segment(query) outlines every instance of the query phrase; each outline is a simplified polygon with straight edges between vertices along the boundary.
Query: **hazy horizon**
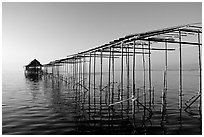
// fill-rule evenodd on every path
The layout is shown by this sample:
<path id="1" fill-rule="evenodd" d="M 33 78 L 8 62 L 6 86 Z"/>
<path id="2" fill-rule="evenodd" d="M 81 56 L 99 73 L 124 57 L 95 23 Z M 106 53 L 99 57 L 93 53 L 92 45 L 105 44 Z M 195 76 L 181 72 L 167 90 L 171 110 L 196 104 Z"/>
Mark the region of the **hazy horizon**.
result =
<path id="1" fill-rule="evenodd" d="M 202 21 L 202 2 L 191 3 L 189 2 L 158 3 L 154 2 L 140 3 L 136 2 L 132 3 L 72 3 L 68 2 L 64 3 L 37 2 L 39 3 L 30 2 L 32 3 L 20 2 L 3 2 L 2 6 L 2 65 L 3 71 L 10 70 L 23 70 L 23 66 L 27 64 L 35 58 L 39 60 L 42 64 L 47 63 L 56 59 L 63 58 L 68 55 L 76 53 L 110 42 L 110 41 L 129 34 L 135 33 L 139 33 L 157 29 Z M 193 54 L 191 48 L 185 48 L 184 60 L 183 64 L 190 64 L 195 63 L 197 56 L 193 57 L 188 57 L 188 54 Z M 153 58 L 155 65 L 160 65 L 161 60 L 160 57 L 164 54 L 159 54 Z M 175 61 L 173 56 L 169 55 L 173 58 L 168 62 L 171 64 L 177 64 L 178 61 Z"/>

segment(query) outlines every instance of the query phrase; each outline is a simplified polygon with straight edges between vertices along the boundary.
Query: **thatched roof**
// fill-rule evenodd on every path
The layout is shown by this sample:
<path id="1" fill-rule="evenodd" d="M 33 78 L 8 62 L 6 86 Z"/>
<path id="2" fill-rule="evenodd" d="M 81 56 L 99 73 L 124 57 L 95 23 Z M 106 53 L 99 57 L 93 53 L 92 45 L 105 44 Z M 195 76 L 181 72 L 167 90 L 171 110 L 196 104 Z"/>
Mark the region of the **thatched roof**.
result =
<path id="1" fill-rule="evenodd" d="M 42 66 L 42 64 L 37 60 L 35 59 L 32 61 L 27 65 L 25 66 L 28 67 L 33 67 Z"/>

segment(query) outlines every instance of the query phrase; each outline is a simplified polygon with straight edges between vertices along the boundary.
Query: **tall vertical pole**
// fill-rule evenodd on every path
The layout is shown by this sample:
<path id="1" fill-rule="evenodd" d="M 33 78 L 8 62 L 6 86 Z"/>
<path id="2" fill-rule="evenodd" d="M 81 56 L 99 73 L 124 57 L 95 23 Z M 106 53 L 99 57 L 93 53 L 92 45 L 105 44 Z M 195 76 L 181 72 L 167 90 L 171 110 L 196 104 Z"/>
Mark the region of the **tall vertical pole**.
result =
<path id="1" fill-rule="evenodd" d="M 60 64 L 57 63 L 56 65 L 58 66 L 56 66 L 57 70 L 57 76 L 56 81 L 57 79 L 57 83 L 58 89 L 60 84 L 59 78 L 60 80 L 60 71 L 59 70 Z"/>
<path id="2" fill-rule="evenodd" d="M 112 86 L 111 93 L 112 91 L 111 100 L 112 105 L 114 102 L 114 84 L 115 86 L 114 81 L 114 48 L 111 49 L 113 49 L 112 52 Z M 111 106 L 112 112 L 113 114 L 114 112 L 114 105 Z M 113 124 L 111 124 L 111 125 L 113 129 Z M 112 119 L 110 120 L 113 120 L 113 117 L 111 117 Z"/>
<path id="3" fill-rule="evenodd" d="M 88 55 L 90 55 L 89 62 L 89 90 L 88 94 L 89 92 L 88 97 L 89 111 L 89 117 L 90 119 L 91 105 L 91 100 L 90 102 L 91 98 L 91 53 Z"/>
<path id="4" fill-rule="evenodd" d="M 152 83 L 151 78 L 151 57 L 150 44 L 151 44 L 149 40 L 148 46 L 149 50 L 149 57 L 148 55 L 149 59 L 149 108 L 151 108 L 151 86 L 152 85 L 151 81 Z"/>
<path id="5" fill-rule="evenodd" d="M 129 114 L 129 104 L 130 106 L 129 99 L 129 80 L 130 82 L 129 77 L 129 45 L 127 45 L 128 47 L 126 49 L 126 53 L 127 51 L 126 55 L 126 59 L 127 73 L 127 114 Z"/>
<path id="6" fill-rule="evenodd" d="M 100 60 L 101 58 L 100 63 L 101 63 L 100 68 L 101 66 L 100 71 L 100 120 L 102 120 L 102 115 L 101 117 L 102 112 L 101 114 L 102 108 L 102 81 L 103 83 L 102 79 L 103 81 L 102 76 L 103 72 L 102 74 L 103 68 L 103 56 L 102 58 L 103 49 L 101 49 L 101 53 Z"/>
<path id="7" fill-rule="evenodd" d="M 121 79 L 120 77 L 121 81 L 121 100 L 123 100 L 123 43 L 121 43 Z M 121 103 L 121 115 L 123 119 L 123 103 Z"/>
<path id="8" fill-rule="evenodd" d="M 201 115 L 201 109 L 202 107 L 201 108 L 202 104 L 201 101 L 202 103 L 202 95 L 201 97 L 202 91 L 202 66 L 201 62 L 202 64 L 201 57 L 201 51 L 200 38 L 200 34 L 198 31 L 198 42 L 199 46 L 198 44 L 199 59 L 199 90 L 200 100 L 198 104 L 199 111 L 200 113 L 200 117 Z"/>
<path id="9" fill-rule="evenodd" d="M 69 83 L 69 67 L 68 60 L 66 60 L 66 65 L 67 67 L 66 71 L 67 83 Z"/>
<path id="10" fill-rule="evenodd" d="M 66 61 L 63 62 L 64 68 L 64 74 L 63 72 L 64 78 L 65 83 L 66 81 L 67 76 L 66 78 L 67 68 Z"/>
<path id="11" fill-rule="evenodd" d="M 110 90 L 111 83 L 110 79 L 111 81 L 111 48 L 110 46 L 109 53 L 109 59 L 108 63 L 109 61 L 108 68 L 108 104 L 110 104 L 110 94 L 111 96 L 110 92 L 111 88 Z"/>
<path id="12" fill-rule="evenodd" d="M 79 62 L 79 102 L 81 106 L 81 91 L 82 93 L 81 88 L 82 90 L 81 83 L 82 82 L 81 79 L 82 79 L 81 74 L 82 74 L 81 71 L 81 64 L 82 60 L 81 62 L 82 59 L 80 57 Z"/>
<path id="13" fill-rule="evenodd" d="M 76 85 L 77 79 L 76 75 L 78 75 L 76 73 L 77 69 L 76 62 L 76 58 L 75 56 L 74 63 L 74 89 L 76 94 L 75 98 L 76 96 L 76 102 L 77 100 L 77 92 Z"/>
<path id="14" fill-rule="evenodd" d="M 136 87 L 135 78 L 135 65 L 136 67 L 135 62 L 136 64 L 135 59 L 136 61 L 135 57 L 136 59 L 135 52 L 135 42 L 134 40 L 133 51 L 133 66 L 132 73 L 133 71 L 132 82 L 133 82 L 132 85 L 133 85 L 132 92 L 132 99 L 134 99 L 135 99 L 135 91 Z M 135 101 L 133 100 L 132 103 L 132 111 L 133 119 L 135 119 Z"/>
<path id="15" fill-rule="evenodd" d="M 144 46 L 142 43 L 142 52 L 143 66 L 143 96 L 144 110 L 144 119 L 146 114 L 145 111 L 146 113 L 145 107 L 146 109 L 146 84 L 145 86 L 146 82 L 146 77 L 145 79 L 146 76 L 145 70 L 146 71 L 145 65 L 145 61 L 144 50 Z"/>
<path id="16" fill-rule="evenodd" d="M 63 63 L 64 69 L 63 75 L 64 77 L 64 81 L 66 85 L 66 69 L 67 71 L 66 59 Z"/>
<path id="17" fill-rule="evenodd" d="M 109 58 L 108 63 L 108 93 L 105 93 L 105 101 L 107 101 L 107 95 L 108 97 L 108 104 L 110 104 L 111 100 L 111 92 L 110 94 L 111 88 L 110 90 L 111 86 L 111 55 L 112 49 L 110 46 L 109 51 L 109 55 L 108 60 Z M 108 109 L 108 115 L 109 117 L 108 117 L 110 121 L 110 107 Z"/>
<path id="18" fill-rule="evenodd" d="M 86 63 L 86 59 L 84 54 L 83 61 L 83 77 L 82 75 L 83 79 L 83 87 L 87 86 L 84 84 L 86 84 L 85 81 L 85 73 L 86 69 L 85 71 Z M 83 106 L 84 108 L 85 101 L 85 97 L 86 93 L 84 87 L 83 90 Z"/>
<path id="19" fill-rule="evenodd" d="M 72 61 L 72 88 L 74 91 L 74 80 L 75 82 L 74 75 L 74 58 Z"/>
<path id="20" fill-rule="evenodd" d="M 111 102 L 113 105 L 114 101 L 114 50 L 112 53 L 112 84 L 113 82 L 112 87 L 112 102 Z"/>
<path id="21" fill-rule="evenodd" d="M 95 55 L 96 57 L 96 52 L 94 52 L 94 63 L 93 61 L 94 65 L 94 66 L 93 70 L 94 68 L 93 72 L 94 70 L 93 74 L 94 72 L 93 77 L 94 91 L 93 95 L 94 97 L 94 110 L 96 114 L 96 81 L 95 77 L 96 69 L 96 59 Z"/>
<path id="22" fill-rule="evenodd" d="M 75 75 L 76 79 L 76 84 L 75 82 L 76 91 L 77 103 L 78 101 L 78 96 L 79 98 L 78 91 L 78 85 L 77 87 L 78 83 L 78 58 L 76 58 L 76 64 L 75 62 L 76 66 L 76 71 L 75 69 L 76 73 L 76 77 Z"/>
<path id="23" fill-rule="evenodd" d="M 181 39 L 181 32 L 179 29 L 179 104 L 180 116 L 180 120 L 181 120 L 182 106 L 182 54 Z"/>
<path id="24" fill-rule="evenodd" d="M 162 111 L 161 109 L 162 113 L 162 121 L 166 120 L 166 104 L 167 90 L 167 64 L 168 66 L 167 62 L 168 64 L 167 60 L 168 62 L 167 55 L 167 42 L 165 42 L 165 63 L 164 78 L 164 88 L 162 94 Z"/>
<path id="25" fill-rule="evenodd" d="M 114 84 L 115 86 L 114 81 L 114 51 L 113 49 L 112 56 L 112 96 L 111 94 L 112 98 L 111 104 L 112 103 L 113 105 L 114 101 Z M 113 107 L 112 105 L 112 109 L 113 111 Z"/>

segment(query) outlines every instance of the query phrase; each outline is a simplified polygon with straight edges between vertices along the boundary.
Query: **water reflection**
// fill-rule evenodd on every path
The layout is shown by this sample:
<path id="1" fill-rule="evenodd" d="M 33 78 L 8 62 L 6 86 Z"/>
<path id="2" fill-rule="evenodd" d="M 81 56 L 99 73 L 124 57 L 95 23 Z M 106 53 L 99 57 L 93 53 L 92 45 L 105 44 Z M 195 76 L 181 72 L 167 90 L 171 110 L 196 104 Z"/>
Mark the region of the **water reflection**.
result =
<path id="1" fill-rule="evenodd" d="M 68 134 L 127 134 L 125 135 L 132 134 L 189 134 L 189 132 L 183 132 L 189 127 L 191 123 L 187 123 L 189 119 L 186 114 L 181 117 L 185 117 L 186 121 L 180 120 L 178 119 L 182 118 L 178 115 L 169 118 L 165 110 L 165 114 L 159 111 L 155 111 L 160 109 L 160 104 L 155 103 L 152 110 L 148 108 L 143 106 L 140 101 L 137 102 L 137 106 L 135 109 L 135 113 L 131 112 L 132 104 L 127 102 L 120 103 L 111 107 L 106 105 L 106 98 L 98 99 L 89 99 L 87 93 L 82 91 L 77 88 L 70 88 L 71 86 L 59 79 L 52 77 L 43 77 L 44 83 L 44 87 L 51 89 L 52 99 L 52 109 L 54 109 L 56 113 L 60 113 L 65 116 L 66 113 L 70 113 L 69 109 L 71 106 L 73 117 L 72 121 L 76 123 L 74 132 Z M 171 110 L 167 109 L 168 113 L 177 114 L 178 110 L 177 108 Z M 184 128 L 183 122 L 188 124 Z M 119 101 L 116 98 L 115 102 Z M 194 123 L 200 123 L 198 121 Z"/>
<path id="2" fill-rule="evenodd" d="M 34 82 L 38 82 L 42 80 L 42 75 L 30 74 L 29 75 L 25 75 L 25 76 L 29 81 Z"/>
<path id="3" fill-rule="evenodd" d="M 26 90 L 22 92 L 15 92 L 19 93 L 12 97 L 20 103 L 13 103 L 12 105 L 4 101 L 3 112 L 3 134 L 100 134 L 126 134 L 124 135 L 136 134 L 201 134 L 202 128 L 202 121 L 189 116 L 186 112 L 182 111 L 182 121 L 179 121 L 179 110 L 174 106 L 175 100 L 168 104 L 165 118 L 162 121 L 162 114 L 159 110 L 162 102 L 158 102 L 155 97 L 154 109 L 151 112 L 148 107 L 146 108 L 141 104 L 142 98 L 142 91 L 139 91 L 140 97 L 136 103 L 135 112 L 132 111 L 132 102 L 128 108 L 127 106 L 128 102 L 119 103 L 116 105 L 109 107 L 105 99 L 106 90 L 102 93 L 103 97 L 101 101 L 97 93 L 96 94 L 95 101 L 92 95 L 90 102 L 86 92 L 84 92 L 78 87 L 74 89 L 68 84 L 59 79 L 48 76 L 40 77 L 26 77 Z M 115 102 L 119 101 L 117 96 L 114 101 Z M 9 109 L 4 108 L 9 106 Z M 159 91 L 155 91 L 156 94 Z"/>
<path id="4" fill-rule="evenodd" d="M 70 107 L 72 107 L 73 118 L 72 120 L 76 123 L 75 134 L 147 134 L 147 132 L 151 132 L 151 128 L 152 124 L 150 118 L 152 117 L 152 113 L 146 108 L 142 108 L 142 106 L 138 107 L 137 114 L 132 115 L 131 108 L 132 106 L 126 102 L 115 106 L 109 106 L 105 103 L 105 99 L 100 101 L 101 100 L 90 100 L 90 103 L 85 92 L 80 91 L 76 88 L 77 89 L 68 89 L 69 85 L 54 77 L 48 77 L 44 76 L 44 87 L 51 89 L 51 108 L 58 114 L 65 115 L 65 113 L 69 113 Z M 140 115 L 142 113 L 141 109 L 145 109 L 146 113 L 142 120 L 138 120 L 138 114 Z"/>

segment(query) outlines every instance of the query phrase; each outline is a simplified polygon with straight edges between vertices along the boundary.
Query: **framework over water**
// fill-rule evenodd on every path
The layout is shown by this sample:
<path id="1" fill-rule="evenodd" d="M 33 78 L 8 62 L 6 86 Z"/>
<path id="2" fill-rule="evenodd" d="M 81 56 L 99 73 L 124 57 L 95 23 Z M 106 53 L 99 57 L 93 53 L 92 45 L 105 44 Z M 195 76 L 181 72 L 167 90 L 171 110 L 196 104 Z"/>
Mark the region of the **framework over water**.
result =
<path id="1" fill-rule="evenodd" d="M 146 129 L 151 123 L 151 118 L 159 111 L 161 115 L 161 120 L 159 121 L 162 127 L 167 126 L 168 112 L 168 96 L 169 92 L 173 92 L 168 88 L 168 79 L 169 81 L 168 68 L 169 53 L 170 51 L 173 55 L 177 47 L 178 49 L 178 71 L 179 85 L 175 91 L 178 99 L 178 106 L 174 106 L 178 111 L 179 121 L 182 121 L 182 115 L 185 113 L 194 114 L 200 121 L 202 117 L 201 110 L 201 94 L 202 86 L 201 59 L 202 23 L 192 23 L 194 24 L 189 24 L 141 33 L 124 36 L 97 47 L 68 56 L 62 59 L 58 59 L 43 65 L 44 77 L 54 79 L 63 82 L 68 90 L 67 92 L 73 93 L 72 95 L 78 105 L 79 114 L 82 111 L 90 123 L 89 124 L 94 126 L 105 127 L 105 125 L 113 125 L 115 119 L 126 120 L 128 119 L 136 133 L 140 134 L 141 128 Z M 184 55 L 183 48 L 187 46 L 193 46 L 197 51 L 197 62 L 194 62 L 197 64 L 199 73 L 198 80 L 198 90 L 193 92 L 193 95 L 187 98 L 184 97 L 186 92 L 183 86 L 183 53 Z M 152 73 L 154 71 L 152 68 L 153 63 L 152 56 L 158 52 L 162 52 L 163 56 L 164 64 L 162 68 L 163 73 L 161 86 L 163 84 L 162 91 L 155 88 Z M 161 92 L 160 103 L 156 100 L 155 95 Z M 142 63 L 142 70 L 137 69 L 137 63 Z M 99 123 L 90 122 L 91 120 L 100 121 Z M 172 48 L 172 44 L 175 48 Z"/>

